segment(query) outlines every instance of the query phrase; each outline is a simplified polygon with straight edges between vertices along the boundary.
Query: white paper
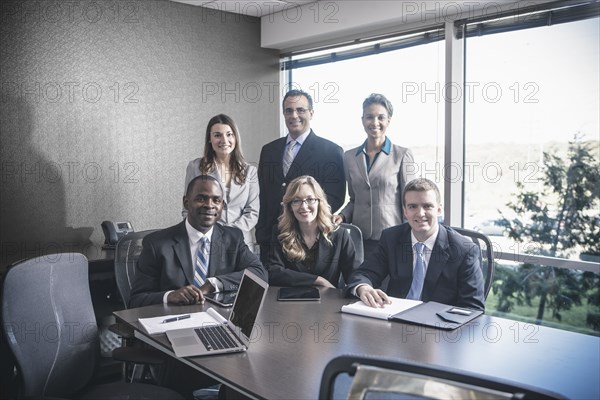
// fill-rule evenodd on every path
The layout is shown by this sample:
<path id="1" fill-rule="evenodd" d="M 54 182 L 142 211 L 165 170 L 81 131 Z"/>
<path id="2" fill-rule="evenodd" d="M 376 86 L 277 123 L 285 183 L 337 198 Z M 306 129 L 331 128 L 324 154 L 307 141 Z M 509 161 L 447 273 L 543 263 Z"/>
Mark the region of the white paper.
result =
<path id="1" fill-rule="evenodd" d="M 169 318 L 173 318 L 189 314 L 182 314 L 168 315 L 150 318 L 140 318 L 139 321 L 147 332 L 152 335 L 154 334 L 163 333 L 170 330 L 201 327 L 199 326 L 217 325 L 220 323 L 207 312 L 198 312 L 196 313 L 189 313 L 190 318 L 180 320 L 172 322 L 164 323 L 162 322 Z"/>
<path id="2" fill-rule="evenodd" d="M 392 303 L 393 304 L 386 304 L 381 308 L 377 308 L 371 307 L 360 301 L 350 304 L 342 306 L 341 310 L 342 312 L 355 314 L 363 316 L 387 320 L 391 316 L 405 310 L 409 309 L 422 303 L 423 301 L 398 298 L 388 296 Z"/>

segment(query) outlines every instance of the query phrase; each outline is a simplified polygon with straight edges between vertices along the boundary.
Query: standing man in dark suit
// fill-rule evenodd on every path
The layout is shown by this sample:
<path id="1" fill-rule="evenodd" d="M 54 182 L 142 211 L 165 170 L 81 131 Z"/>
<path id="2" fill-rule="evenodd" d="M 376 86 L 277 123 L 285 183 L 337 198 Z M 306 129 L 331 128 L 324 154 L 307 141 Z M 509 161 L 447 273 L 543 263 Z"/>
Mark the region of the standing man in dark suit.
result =
<path id="1" fill-rule="evenodd" d="M 201 175 L 190 181 L 182 203 L 188 214 L 184 221 L 176 225 L 148 235 L 143 239 L 143 248 L 139 259 L 131 293 L 130 308 L 160 303 L 193 304 L 204 302 L 204 294 L 212 292 L 237 290 L 244 269 L 249 268 L 260 277 L 268 282 L 267 273 L 257 256 L 251 252 L 245 243 L 242 232 L 237 228 L 217 225 L 224 207 L 223 192 L 220 182 L 212 176 Z M 203 251 L 204 266 L 206 270 L 203 277 L 197 278 L 198 251 Z M 203 240 L 207 243 L 202 247 Z"/>
<path id="2" fill-rule="evenodd" d="M 331 206 L 332 214 L 344 204 L 346 189 L 346 183 L 343 165 L 343 151 L 341 147 L 330 141 L 316 135 L 310 128 L 310 122 L 314 113 L 312 97 L 307 93 L 299 90 L 291 90 L 285 94 L 282 105 L 288 136 L 273 141 L 263 146 L 260 157 L 258 172 L 260 191 L 260 206 L 259 219 L 256 228 L 256 239 L 260 246 L 261 261 L 267 262 L 269 256 L 272 231 L 282 210 L 281 203 L 288 183 L 295 178 L 304 175 L 309 175 L 316 179 L 323 189 Z"/>
<path id="3" fill-rule="evenodd" d="M 387 292 L 390 296 L 438 302 L 456 306 L 484 310 L 484 281 L 479 259 L 479 248 L 471 241 L 450 228 L 439 224 L 438 219 L 442 212 L 440 192 L 434 182 L 427 179 L 415 179 L 407 184 L 403 193 L 403 210 L 408 223 L 392 227 L 384 230 L 377 248 L 350 277 L 346 292 L 357 296 L 366 304 L 373 307 L 380 307 L 391 302 L 384 291 L 376 289 L 386 277 L 390 277 Z"/>

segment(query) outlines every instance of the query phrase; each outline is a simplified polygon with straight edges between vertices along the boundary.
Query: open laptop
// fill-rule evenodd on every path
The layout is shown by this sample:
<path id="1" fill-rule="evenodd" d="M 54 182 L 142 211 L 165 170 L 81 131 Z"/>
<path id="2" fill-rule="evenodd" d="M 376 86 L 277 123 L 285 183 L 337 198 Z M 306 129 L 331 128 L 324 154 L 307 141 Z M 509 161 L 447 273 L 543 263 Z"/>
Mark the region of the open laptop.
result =
<path id="1" fill-rule="evenodd" d="M 257 316 L 263 303 L 269 285 L 250 271 L 245 269 L 229 319 L 222 324 L 210 325 L 194 328 L 190 328 L 167 331 L 166 334 L 171 343 L 176 356 L 181 357 L 210 355 L 246 351 L 249 346 L 252 333 Z"/>

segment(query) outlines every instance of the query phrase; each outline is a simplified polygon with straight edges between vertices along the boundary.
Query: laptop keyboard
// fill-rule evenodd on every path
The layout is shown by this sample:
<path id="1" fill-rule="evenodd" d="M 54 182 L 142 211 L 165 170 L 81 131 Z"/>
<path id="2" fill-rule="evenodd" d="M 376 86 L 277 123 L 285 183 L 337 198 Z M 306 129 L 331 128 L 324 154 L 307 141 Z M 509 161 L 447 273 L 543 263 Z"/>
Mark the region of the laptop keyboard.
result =
<path id="1" fill-rule="evenodd" d="M 220 325 L 210 326 L 200 328 L 194 330 L 208 351 L 209 350 L 216 350 L 239 347 L 234 341 L 233 341 L 229 335 L 227 330 L 224 326 Z"/>

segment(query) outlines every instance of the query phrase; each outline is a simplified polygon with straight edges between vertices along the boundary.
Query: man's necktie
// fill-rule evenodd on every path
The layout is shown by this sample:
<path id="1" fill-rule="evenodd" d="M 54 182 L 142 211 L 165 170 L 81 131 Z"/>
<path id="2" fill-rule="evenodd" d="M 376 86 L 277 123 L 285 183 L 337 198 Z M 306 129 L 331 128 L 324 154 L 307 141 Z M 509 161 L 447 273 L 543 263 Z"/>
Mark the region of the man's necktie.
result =
<path id="1" fill-rule="evenodd" d="M 202 236 L 200 245 L 198 248 L 197 254 L 195 262 L 194 279 L 194 285 L 200 288 L 205 282 L 207 278 L 208 270 L 208 253 L 209 243 L 208 238 Z"/>
<path id="2" fill-rule="evenodd" d="M 297 143 L 297 141 L 295 140 L 291 140 L 288 144 L 288 146 L 283 158 L 283 172 L 284 176 L 287 175 L 287 174 L 292 163 L 294 158 L 294 150 Z"/>
<path id="3" fill-rule="evenodd" d="M 409 292 L 406 299 L 420 300 L 424 283 L 425 273 L 425 265 L 423 257 L 424 244 L 419 242 L 415 244 L 416 258 L 415 266 L 413 272 L 413 278 L 411 287 Z"/>

